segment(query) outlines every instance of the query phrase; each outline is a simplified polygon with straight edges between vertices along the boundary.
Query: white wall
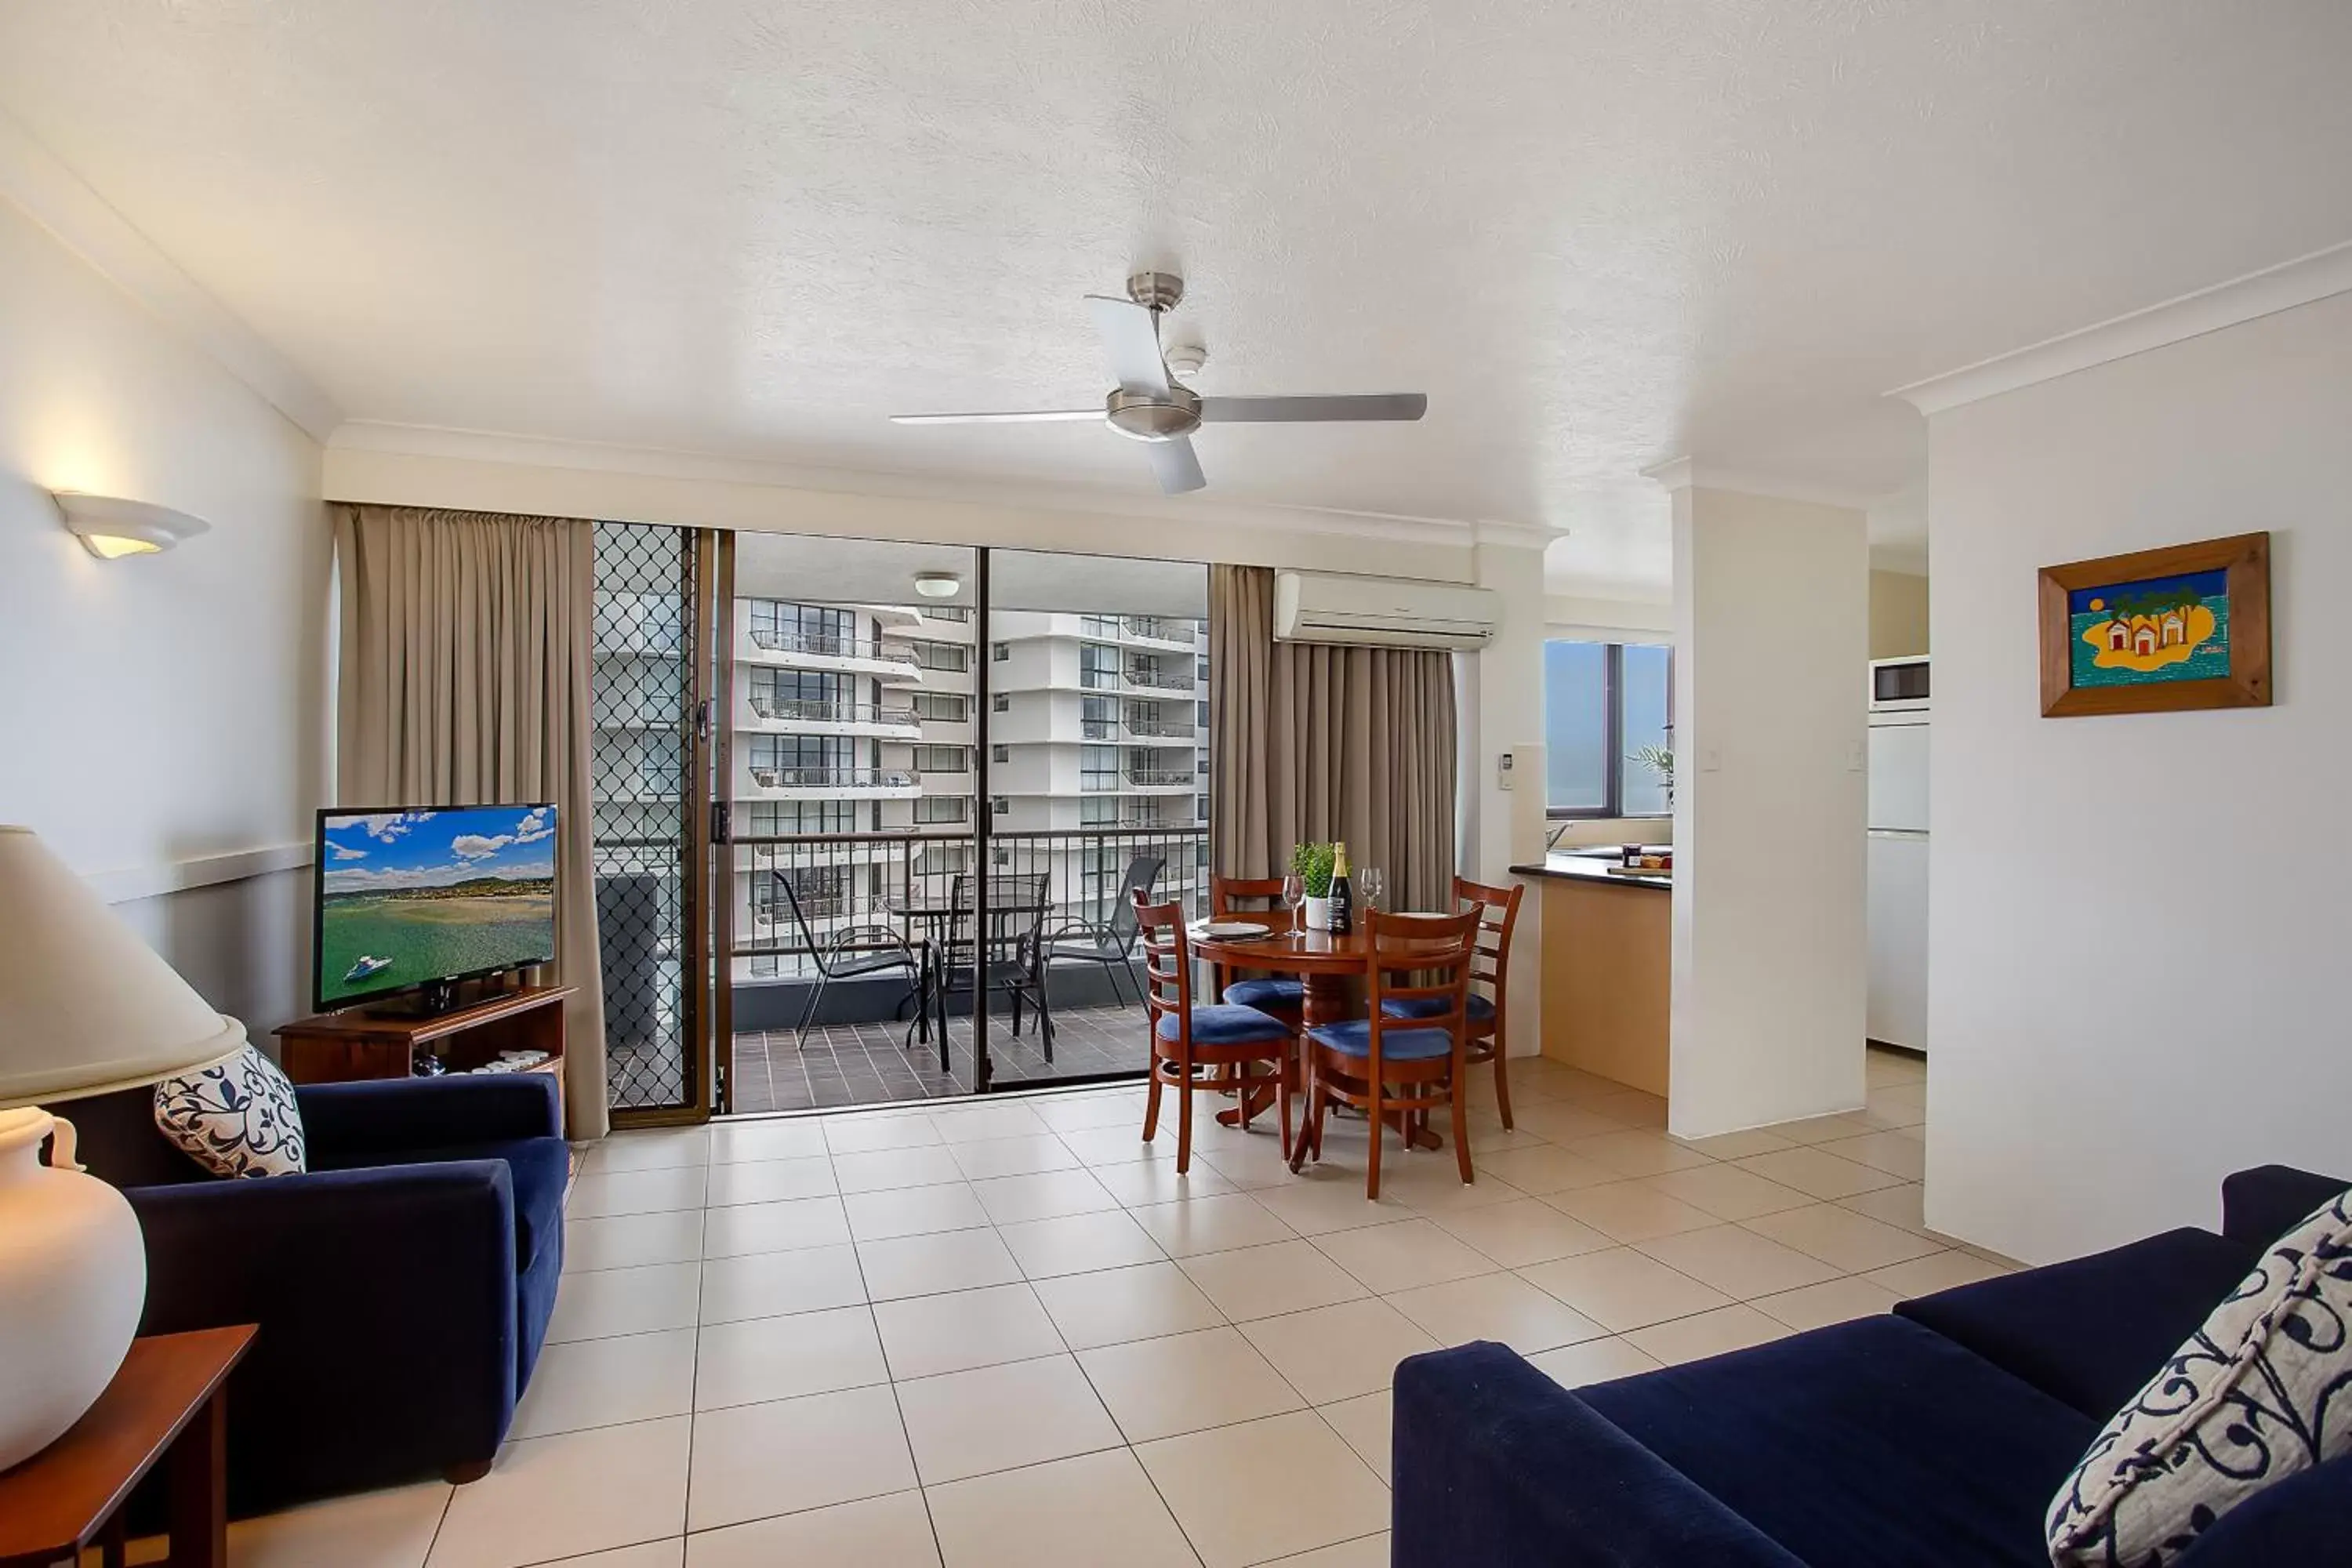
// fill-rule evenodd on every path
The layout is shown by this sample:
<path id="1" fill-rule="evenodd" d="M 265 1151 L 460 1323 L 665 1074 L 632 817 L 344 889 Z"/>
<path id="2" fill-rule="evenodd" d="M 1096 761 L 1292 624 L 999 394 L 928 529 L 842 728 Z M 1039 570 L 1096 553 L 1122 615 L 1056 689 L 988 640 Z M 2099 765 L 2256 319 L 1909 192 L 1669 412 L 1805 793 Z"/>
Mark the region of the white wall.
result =
<path id="1" fill-rule="evenodd" d="M 1496 542 L 1480 543 L 1475 549 L 1477 583 L 1498 595 L 1499 622 L 1493 638 L 1457 672 L 1461 755 L 1467 760 L 1456 767 L 1465 792 L 1460 815 L 1464 834 L 1455 852 L 1466 876 L 1487 886 L 1511 886 L 1510 865 L 1540 859 L 1544 790 L 1542 675 L 1546 620 L 1540 542 Z M 1510 1056 L 1533 1056 L 1540 1051 L 1541 899 L 1538 886 L 1522 897 L 1512 944 L 1512 984 L 1506 1005 L 1505 1031 Z M 1505 750 L 1517 750 L 1511 791 L 1500 788 L 1499 756 Z"/>
<path id="2" fill-rule="evenodd" d="M 2343 824 L 2352 780 L 2352 671 L 2339 604 L 2352 575 L 2352 294 L 2334 298 L 1936 415 L 1930 427 L 1935 711 L 1927 1220 L 1937 1227 L 2032 1262 L 2073 1255 L 2178 1225 L 2216 1223 L 2218 1181 L 2231 1169 L 2273 1160 L 2352 1175 L 2352 1060 L 2342 991 L 2352 844 Z M 2265 710 L 2050 720 L 2039 716 L 2035 574 L 2042 565 L 2258 530 L 2273 531 L 2275 706 Z"/>
<path id="3" fill-rule="evenodd" d="M 1869 657 L 1873 659 L 1908 657 L 1930 652 L 1930 600 L 1928 580 L 1925 575 L 1893 570 L 1872 570 L 1869 580 Z"/>
<path id="4" fill-rule="evenodd" d="M 1700 1136 L 1862 1106 L 1864 1090 L 1864 661 L 1868 631 L 1867 549 L 1862 511 L 1687 485 L 1675 490 L 1677 748 L 1669 1127 L 1679 1136 Z"/>
<path id="5" fill-rule="evenodd" d="M 319 508 L 320 449 L 280 414 L 0 200 L 0 819 L 26 824 L 112 895 L 175 885 L 205 873 L 198 862 L 278 866 L 258 878 L 124 902 L 121 910 L 218 1006 L 261 1030 L 307 1010 L 307 870 L 297 866 L 324 787 L 329 540 Z M 208 519 L 214 530 L 166 555 L 107 563 L 89 556 L 60 525 L 48 492 L 68 487 L 163 503 Z"/>

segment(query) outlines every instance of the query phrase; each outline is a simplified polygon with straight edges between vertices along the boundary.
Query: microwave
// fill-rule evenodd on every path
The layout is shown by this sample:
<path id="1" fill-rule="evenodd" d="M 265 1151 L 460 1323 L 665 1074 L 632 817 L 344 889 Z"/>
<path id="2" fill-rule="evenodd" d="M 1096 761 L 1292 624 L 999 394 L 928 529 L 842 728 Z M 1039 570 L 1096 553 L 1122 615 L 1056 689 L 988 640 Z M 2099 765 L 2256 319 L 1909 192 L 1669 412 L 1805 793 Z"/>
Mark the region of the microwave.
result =
<path id="1" fill-rule="evenodd" d="M 1874 660 L 1869 665 L 1869 710 L 1873 712 L 1923 710 L 1929 707 L 1930 690 L 1929 660 L 1926 655 L 1907 658 Z"/>

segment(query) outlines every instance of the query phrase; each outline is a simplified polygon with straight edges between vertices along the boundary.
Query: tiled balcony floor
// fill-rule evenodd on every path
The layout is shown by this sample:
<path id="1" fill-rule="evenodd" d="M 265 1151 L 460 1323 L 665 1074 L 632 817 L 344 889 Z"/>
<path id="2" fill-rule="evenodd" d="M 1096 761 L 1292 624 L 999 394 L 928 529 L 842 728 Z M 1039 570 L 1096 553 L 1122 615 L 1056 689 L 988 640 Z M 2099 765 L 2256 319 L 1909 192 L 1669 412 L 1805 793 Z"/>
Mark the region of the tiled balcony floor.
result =
<path id="1" fill-rule="evenodd" d="M 734 1037 L 734 1111 L 742 1113 L 843 1107 L 973 1094 L 971 1020 L 959 1017 L 950 1020 L 950 1071 L 940 1071 L 936 1037 L 908 1046 L 903 1021 L 814 1027 L 802 1044 L 792 1030 L 752 1031 Z M 995 1081 L 1045 1079 L 1141 1070 L 1145 1067 L 1142 1009 L 1109 1007 L 1056 1010 L 1054 1062 L 1045 1061 L 1034 1024 L 1025 1013 L 1021 1036 L 1010 1036 L 1009 1020 L 1001 1015 L 991 1022 L 991 1048 Z"/>

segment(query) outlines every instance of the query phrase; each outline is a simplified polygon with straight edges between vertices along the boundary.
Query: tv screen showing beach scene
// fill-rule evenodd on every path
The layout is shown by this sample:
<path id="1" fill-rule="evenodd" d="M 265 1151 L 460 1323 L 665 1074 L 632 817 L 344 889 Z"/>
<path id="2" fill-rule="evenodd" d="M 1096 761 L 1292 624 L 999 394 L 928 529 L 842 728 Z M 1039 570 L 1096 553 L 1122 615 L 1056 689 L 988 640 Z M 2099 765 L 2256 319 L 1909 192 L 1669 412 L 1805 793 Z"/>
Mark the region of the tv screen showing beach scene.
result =
<path id="1" fill-rule="evenodd" d="M 550 962 L 553 956 L 555 806 L 543 805 L 321 814 L 318 847 L 317 1005 L 321 1011 L 430 982 Z"/>

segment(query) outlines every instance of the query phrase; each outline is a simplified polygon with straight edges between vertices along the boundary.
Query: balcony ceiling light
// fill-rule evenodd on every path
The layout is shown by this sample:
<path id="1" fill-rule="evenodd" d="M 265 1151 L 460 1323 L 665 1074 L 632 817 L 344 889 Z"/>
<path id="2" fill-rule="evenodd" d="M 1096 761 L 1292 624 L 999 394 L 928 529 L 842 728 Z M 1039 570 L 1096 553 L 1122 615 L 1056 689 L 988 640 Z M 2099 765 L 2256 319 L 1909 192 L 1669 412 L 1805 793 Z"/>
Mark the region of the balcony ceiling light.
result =
<path id="1" fill-rule="evenodd" d="M 55 494 L 66 525 L 94 555 L 106 559 L 166 551 L 184 540 L 208 531 L 209 523 L 192 515 L 151 503 L 65 489 Z"/>
<path id="2" fill-rule="evenodd" d="M 933 599 L 953 598 L 961 589 L 961 579 L 955 572 L 926 571 L 916 574 L 913 580 L 915 590 L 921 596 Z"/>

